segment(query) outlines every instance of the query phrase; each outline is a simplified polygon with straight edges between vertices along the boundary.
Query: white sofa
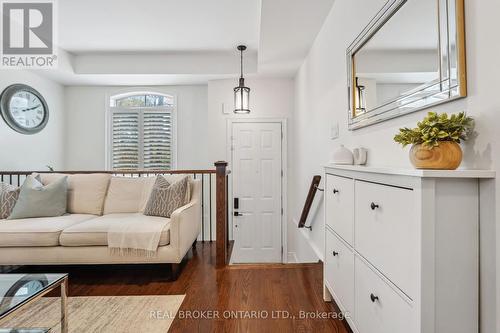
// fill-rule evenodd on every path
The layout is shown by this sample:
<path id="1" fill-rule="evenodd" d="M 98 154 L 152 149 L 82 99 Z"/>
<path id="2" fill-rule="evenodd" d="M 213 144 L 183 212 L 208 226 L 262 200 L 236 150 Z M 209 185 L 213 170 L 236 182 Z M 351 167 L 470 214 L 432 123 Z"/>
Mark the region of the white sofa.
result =
<path id="1" fill-rule="evenodd" d="M 137 229 L 145 219 L 165 219 L 161 217 L 146 216 L 142 214 L 156 177 L 112 177 L 107 174 L 77 174 L 68 176 L 68 214 L 58 217 L 21 219 L 17 220 L 0 220 L 0 265 L 56 265 L 79 264 L 129 264 L 168 263 L 173 264 L 174 275 L 178 273 L 180 263 L 196 240 L 200 232 L 201 206 L 201 184 L 199 180 L 190 180 L 190 189 L 191 195 L 189 203 L 173 212 L 169 222 L 163 230 L 156 256 L 152 257 L 138 256 L 119 256 L 111 254 L 107 246 L 107 230 L 111 225 L 125 221 L 137 222 Z M 46 184 L 63 175 L 59 174 L 41 174 L 42 183 Z"/>

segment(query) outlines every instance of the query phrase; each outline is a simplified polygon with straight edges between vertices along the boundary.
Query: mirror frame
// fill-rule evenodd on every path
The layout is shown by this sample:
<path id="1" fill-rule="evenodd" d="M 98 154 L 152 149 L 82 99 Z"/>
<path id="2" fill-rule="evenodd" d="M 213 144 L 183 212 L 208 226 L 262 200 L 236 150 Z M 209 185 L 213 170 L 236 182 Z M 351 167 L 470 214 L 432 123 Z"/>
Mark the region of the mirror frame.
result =
<path id="1" fill-rule="evenodd" d="M 354 130 L 397 117 L 467 96 L 466 56 L 465 45 L 465 33 L 464 0 L 435 0 L 438 7 L 439 43 L 438 49 L 439 65 L 439 79 L 427 83 L 369 111 L 360 115 L 356 115 L 356 93 L 357 95 L 355 64 L 354 60 L 355 55 L 389 20 L 392 16 L 396 15 L 400 8 L 406 4 L 408 0 L 389 0 L 357 37 L 347 49 L 348 101 L 349 108 L 348 125 L 349 130 Z M 442 99 L 422 105 L 411 106 L 431 96 Z M 455 25 L 456 34 L 450 33 L 452 25 Z M 450 71 L 454 68 L 458 69 L 456 75 Z M 452 45 L 456 45 L 455 50 L 452 50 Z"/>

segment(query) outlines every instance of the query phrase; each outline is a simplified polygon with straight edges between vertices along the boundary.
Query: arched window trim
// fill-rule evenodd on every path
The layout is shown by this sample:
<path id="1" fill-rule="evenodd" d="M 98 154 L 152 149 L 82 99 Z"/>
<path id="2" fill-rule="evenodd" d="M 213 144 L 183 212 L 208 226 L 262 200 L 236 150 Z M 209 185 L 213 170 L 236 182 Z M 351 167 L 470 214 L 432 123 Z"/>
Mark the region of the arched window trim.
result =
<path id="1" fill-rule="evenodd" d="M 166 97 L 172 99 L 172 104 L 168 105 L 156 106 L 156 108 L 162 108 L 170 107 L 175 106 L 176 102 L 175 96 L 169 94 L 157 92 L 149 91 L 131 91 L 133 92 L 129 92 L 112 95 L 109 100 L 109 107 L 112 108 L 117 107 L 116 104 L 117 101 L 128 97 L 148 95 L 156 95 Z M 120 107 L 123 108 L 129 109 L 142 108 L 155 108 L 155 107 L 140 106 L 138 107 Z"/>
<path id="2" fill-rule="evenodd" d="M 171 121 L 171 130 L 170 143 L 171 141 L 170 153 L 171 157 L 170 162 L 170 169 L 175 169 L 177 165 L 177 99 L 175 95 L 161 92 L 146 90 L 136 90 L 123 93 L 114 94 L 108 97 L 107 101 L 108 109 L 106 120 L 106 168 L 109 170 L 120 170 L 115 167 L 113 161 L 113 117 L 115 114 L 128 112 L 138 114 L 140 119 L 139 131 L 140 135 L 140 143 L 141 147 L 139 150 L 139 165 L 137 169 L 146 169 L 144 162 L 144 114 L 161 113 L 169 113 Z M 149 107 L 145 106 L 133 107 L 120 107 L 116 106 L 116 101 L 123 98 L 136 95 L 158 95 L 167 97 L 172 100 L 172 104 L 160 106 L 155 106 Z"/>

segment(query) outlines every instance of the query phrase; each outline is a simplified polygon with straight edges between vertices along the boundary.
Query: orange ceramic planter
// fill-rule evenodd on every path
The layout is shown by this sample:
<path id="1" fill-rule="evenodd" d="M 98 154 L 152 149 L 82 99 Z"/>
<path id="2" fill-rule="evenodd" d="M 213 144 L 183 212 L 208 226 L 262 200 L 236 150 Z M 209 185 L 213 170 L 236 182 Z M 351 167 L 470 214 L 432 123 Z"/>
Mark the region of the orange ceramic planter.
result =
<path id="1" fill-rule="evenodd" d="M 412 146 L 410 153 L 410 159 L 415 168 L 420 169 L 430 169 L 453 170 L 458 168 L 462 160 L 462 150 L 459 144 L 452 141 L 441 141 L 438 146 L 431 148 L 421 145 L 421 144 Z"/>

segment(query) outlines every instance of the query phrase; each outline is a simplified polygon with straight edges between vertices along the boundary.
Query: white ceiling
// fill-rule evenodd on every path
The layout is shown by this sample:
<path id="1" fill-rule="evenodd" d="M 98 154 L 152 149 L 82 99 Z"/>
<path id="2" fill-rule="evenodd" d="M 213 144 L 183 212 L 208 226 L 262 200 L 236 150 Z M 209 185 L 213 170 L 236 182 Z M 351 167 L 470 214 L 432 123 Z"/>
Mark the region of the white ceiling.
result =
<path id="1" fill-rule="evenodd" d="M 59 42 L 61 48 L 73 53 L 90 52 L 131 51 L 135 52 L 160 51 L 210 51 L 231 50 L 242 41 L 253 49 L 258 48 L 261 0 L 98 0 L 64 0 L 58 2 L 59 10 Z"/>
<path id="2" fill-rule="evenodd" d="M 46 70 L 39 73 L 67 85 L 138 85 L 203 84 L 211 80 L 238 76 L 239 60 L 236 46 L 242 43 L 248 45 L 249 49 L 245 54 L 245 74 L 253 76 L 293 76 L 304 59 L 331 8 L 334 0 L 125 0 L 58 0 L 58 24 L 59 68 L 55 70 Z"/>
<path id="3" fill-rule="evenodd" d="M 333 4 L 334 0 L 263 0 L 262 6 L 260 44 L 258 57 L 259 67 L 259 72 L 269 74 L 295 73 L 307 55 Z"/>

